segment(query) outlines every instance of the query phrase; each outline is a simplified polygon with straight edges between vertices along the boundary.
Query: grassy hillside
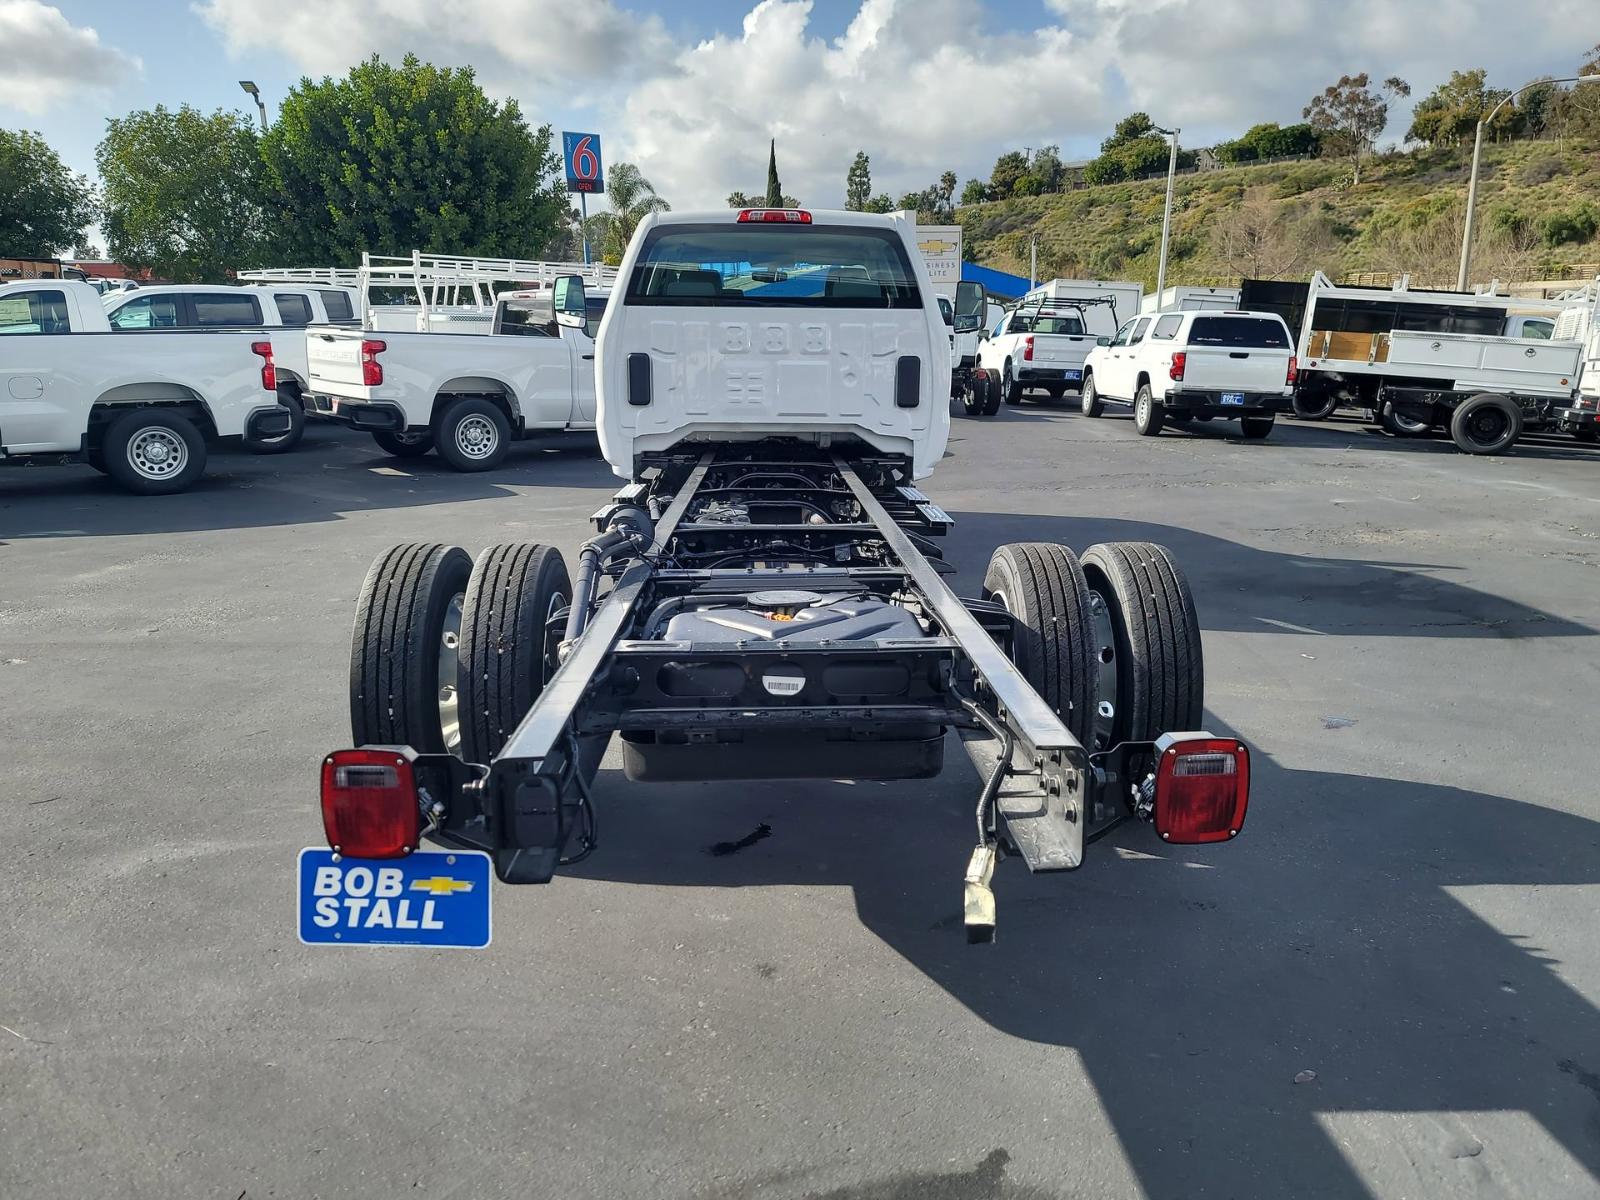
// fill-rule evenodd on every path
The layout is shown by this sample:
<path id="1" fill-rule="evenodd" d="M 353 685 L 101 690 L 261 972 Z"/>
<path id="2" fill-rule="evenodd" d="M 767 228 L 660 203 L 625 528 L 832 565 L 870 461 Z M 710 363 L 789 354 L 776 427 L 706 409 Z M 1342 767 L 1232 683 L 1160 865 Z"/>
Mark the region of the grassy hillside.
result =
<path id="1" fill-rule="evenodd" d="M 1471 151 L 1470 147 L 1381 155 L 1364 163 L 1360 184 L 1352 187 L 1348 160 L 1319 160 L 1233 167 L 1178 178 L 1167 284 L 1235 284 L 1241 275 L 1300 279 L 1319 268 L 1338 278 L 1354 272 L 1409 272 L 1416 282 L 1454 285 Z M 1486 145 L 1480 170 L 1478 235 L 1475 239 L 1474 282 L 1593 275 L 1600 258 L 1600 145 L 1566 139 Z M 1030 237 L 1038 237 L 1039 277 L 1126 278 L 1153 287 L 1157 271 L 1164 179 L 1090 187 L 1055 195 L 990 202 L 958 209 L 972 260 L 1027 275 Z"/>

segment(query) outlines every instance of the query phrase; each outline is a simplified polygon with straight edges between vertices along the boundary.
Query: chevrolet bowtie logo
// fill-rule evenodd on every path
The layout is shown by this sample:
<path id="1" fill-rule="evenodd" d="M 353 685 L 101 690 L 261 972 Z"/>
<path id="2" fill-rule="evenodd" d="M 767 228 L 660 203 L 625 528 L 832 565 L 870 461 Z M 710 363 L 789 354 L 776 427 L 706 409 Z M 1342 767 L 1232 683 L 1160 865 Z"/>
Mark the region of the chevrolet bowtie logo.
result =
<path id="1" fill-rule="evenodd" d="M 444 896 L 459 892 L 470 892 L 473 887 L 473 882 L 444 876 L 434 876 L 429 878 L 413 880 L 410 886 L 412 890 L 424 891 L 436 896 Z"/>
<path id="2" fill-rule="evenodd" d="M 948 241 L 936 239 L 919 243 L 919 249 L 926 254 L 940 254 L 954 252 L 958 247 L 956 243 Z"/>

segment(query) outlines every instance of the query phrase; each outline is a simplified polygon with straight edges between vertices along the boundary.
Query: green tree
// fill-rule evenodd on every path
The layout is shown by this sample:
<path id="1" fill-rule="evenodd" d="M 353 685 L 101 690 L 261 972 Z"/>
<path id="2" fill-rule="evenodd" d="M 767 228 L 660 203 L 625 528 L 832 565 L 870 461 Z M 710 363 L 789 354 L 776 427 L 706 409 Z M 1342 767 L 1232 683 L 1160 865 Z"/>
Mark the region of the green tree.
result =
<path id="1" fill-rule="evenodd" d="M 882 214 L 894 211 L 895 206 L 892 197 L 887 193 L 879 193 L 866 203 L 863 211 Z"/>
<path id="2" fill-rule="evenodd" d="M 1027 155 L 1021 151 L 1011 151 L 999 155 L 990 176 L 990 192 L 994 199 L 1002 199 L 1013 195 L 1017 182 L 1027 174 L 1029 164 Z"/>
<path id="3" fill-rule="evenodd" d="M 93 191 L 87 178 L 72 172 L 40 135 L 28 131 L 0 129 L 0 255 L 18 257 L 55 256 L 83 239 L 86 227 L 94 221 L 96 213 Z"/>
<path id="4" fill-rule="evenodd" d="M 471 255 L 533 257 L 561 235 L 570 203 L 558 178 L 549 125 L 530 130 L 515 101 L 491 102 L 484 94 L 470 68 L 438 68 L 408 54 L 398 67 L 372 57 L 341 79 L 302 80 L 287 95 L 275 124 L 261 142 L 286 256 L 316 264 L 350 264 L 365 250 L 386 255 L 431 248 Z"/>
<path id="5" fill-rule="evenodd" d="M 104 228 L 110 257 L 178 282 L 222 280 L 240 268 L 260 265 L 269 248 L 269 216 L 263 201 L 262 168 L 254 122 L 243 113 L 219 109 L 209 115 L 185 104 L 175 111 L 159 106 L 111 119 L 95 153 L 104 191 Z"/>
<path id="6" fill-rule="evenodd" d="M 767 178 L 765 200 L 766 207 L 771 208 L 785 207 L 785 198 L 777 170 L 775 154 L 775 138 L 769 142 L 769 163 L 767 171 Z"/>
<path id="7" fill-rule="evenodd" d="M 1353 168 L 1353 184 L 1359 184 L 1361 162 L 1387 126 L 1389 109 L 1393 99 L 1410 95 L 1411 87 L 1403 80 L 1392 75 L 1378 87 L 1372 87 L 1369 75 L 1364 72 L 1357 75 L 1344 75 L 1309 102 L 1302 114 L 1321 138 L 1325 147 L 1351 159 Z"/>
<path id="8" fill-rule="evenodd" d="M 1148 114 L 1141 112 L 1135 112 L 1117 122 L 1111 136 L 1103 141 L 1101 147 L 1102 153 L 1108 153 L 1131 142 L 1153 136 L 1160 136 L 1154 134 L 1154 124 Z"/>
<path id="9" fill-rule="evenodd" d="M 847 173 L 846 184 L 846 209 L 852 211 L 865 211 L 871 197 L 870 159 L 865 151 L 858 151 Z"/>
<path id="10" fill-rule="evenodd" d="M 591 220 L 600 237 L 602 252 L 608 259 L 614 258 L 619 262 L 640 222 L 650 213 L 669 211 L 671 206 L 655 193 L 655 189 L 634 164 L 619 162 L 612 165 L 606 175 L 606 192 L 609 210 L 596 214 Z M 591 233 L 591 242 L 597 240 Z"/>
<path id="11" fill-rule="evenodd" d="M 989 187 L 980 178 L 973 178 L 968 181 L 961 194 L 961 205 L 970 205 L 984 202 L 990 199 Z"/>
<path id="12" fill-rule="evenodd" d="M 1453 72 L 1447 81 L 1442 83 L 1416 106 L 1406 140 L 1444 146 L 1456 145 L 1474 134 L 1477 123 L 1510 94 L 1507 90 L 1487 88 L 1484 68 Z M 1501 109 L 1504 119 L 1497 115 L 1496 124 L 1501 132 L 1509 131 L 1516 112 L 1509 106 Z"/>

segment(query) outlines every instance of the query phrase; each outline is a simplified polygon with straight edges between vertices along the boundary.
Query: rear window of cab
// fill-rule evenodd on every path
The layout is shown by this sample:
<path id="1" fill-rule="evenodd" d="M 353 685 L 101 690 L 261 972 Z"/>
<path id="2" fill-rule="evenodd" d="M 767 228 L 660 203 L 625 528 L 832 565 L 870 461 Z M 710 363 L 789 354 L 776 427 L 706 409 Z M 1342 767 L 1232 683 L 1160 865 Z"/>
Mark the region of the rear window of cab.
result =
<path id="1" fill-rule="evenodd" d="M 1278 321 L 1258 317 L 1236 316 L 1206 316 L 1195 318 L 1188 337 L 1189 344 L 1249 348 L 1289 349 L 1290 345 L 1286 331 Z"/>
<path id="2" fill-rule="evenodd" d="M 900 236 L 892 230 L 849 226 L 732 225 L 718 224 L 658 227 L 647 236 L 628 284 L 624 302 L 629 305 L 919 309 L 923 302 Z"/>

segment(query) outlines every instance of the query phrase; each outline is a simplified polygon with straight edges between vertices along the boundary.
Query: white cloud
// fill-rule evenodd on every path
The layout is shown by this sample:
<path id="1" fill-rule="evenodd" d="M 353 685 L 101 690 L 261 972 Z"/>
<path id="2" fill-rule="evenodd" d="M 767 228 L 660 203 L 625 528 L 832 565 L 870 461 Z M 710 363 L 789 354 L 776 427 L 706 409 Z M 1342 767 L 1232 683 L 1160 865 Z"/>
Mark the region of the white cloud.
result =
<path id="1" fill-rule="evenodd" d="M 73 26 L 58 9 L 35 0 L 0 0 L 0 47 L 4 47 L 4 65 L 0 69 L 0 107 L 11 107 L 36 116 L 83 89 L 101 89 L 119 81 L 122 74 L 141 71 L 140 59 L 103 44 L 93 28 Z"/>
<path id="2" fill-rule="evenodd" d="M 570 98 L 576 88 L 634 83 L 660 69 L 673 50 L 659 20 L 622 11 L 610 0 L 389 0 L 378 6 L 364 0 L 202 0 L 195 9 L 220 35 L 231 54 L 275 49 L 308 73 L 340 75 L 373 52 L 395 61 L 408 52 L 441 65 L 472 65 L 487 90 L 545 104 Z"/>

